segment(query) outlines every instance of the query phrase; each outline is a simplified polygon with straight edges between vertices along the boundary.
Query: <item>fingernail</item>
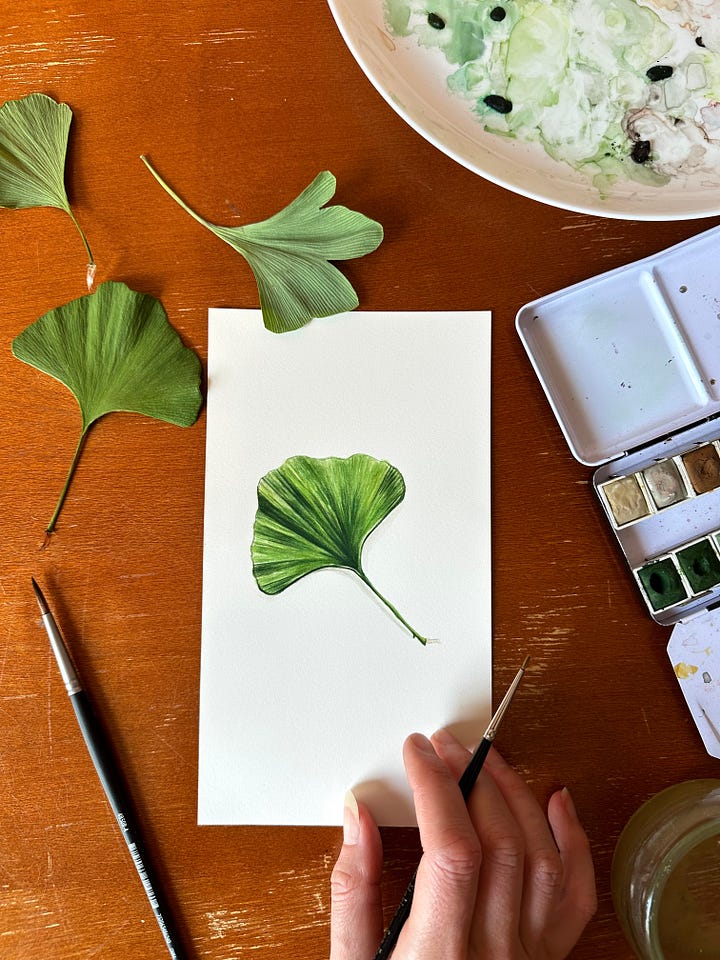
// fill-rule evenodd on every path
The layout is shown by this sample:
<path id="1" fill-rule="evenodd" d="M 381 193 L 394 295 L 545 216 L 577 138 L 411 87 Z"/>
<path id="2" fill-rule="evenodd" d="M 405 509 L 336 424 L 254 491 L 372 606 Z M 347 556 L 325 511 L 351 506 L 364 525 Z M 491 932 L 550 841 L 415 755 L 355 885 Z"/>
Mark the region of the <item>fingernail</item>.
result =
<path id="1" fill-rule="evenodd" d="M 561 793 L 567 812 L 576 817 L 577 817 L 576 809 L 570 792 L 566 786 L 562 788 Z"/>
<path id="2" fill-rule="evenodd" d="M 442 744 L 446 744 L 451 745 L 457 743 L 456 738 L 444 727 L 439 729 L 433 734 L 432 739 L 436 740 Z"/>
<path id="3" fill-rule="evenodd" d="M 421 734 L 415 733 L 408 738 L 416 750 L 427 756 L 436 756 L 433 746 L 427 738 Z"/>
<path id="4" fill-rule="evenodd" d="M 347 845 L 355 845 L 359 842 L 360 830 L 359 811 L 357 801 L 353 792 L 349 789 L 345 795 L 344 804 L 343 827 L 343 842 Z"/>

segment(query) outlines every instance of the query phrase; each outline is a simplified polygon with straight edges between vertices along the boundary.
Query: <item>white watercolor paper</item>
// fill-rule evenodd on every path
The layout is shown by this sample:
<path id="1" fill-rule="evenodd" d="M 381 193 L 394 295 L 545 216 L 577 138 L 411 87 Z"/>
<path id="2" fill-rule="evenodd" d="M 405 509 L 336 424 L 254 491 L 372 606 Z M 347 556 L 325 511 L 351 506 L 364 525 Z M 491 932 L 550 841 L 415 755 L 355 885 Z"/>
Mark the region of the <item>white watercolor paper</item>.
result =
<path id="1" fill-rule="evenodd" d="M 415 820 L 402 762 L 402 741 L 413 730 L 429 734 L 445 724 L 469 741 L 478 740 L 491 712 L 490 444 L 490 315 L 485 312 L 442 313 L 357 312 L 314 322 L 298 331 L 277 336 L 264 329 L 259 311 L 215 309 L 209 313 L 209 337 L 198 821 L 202 824 L 340 825 L 344 793 L 351 787 L 382 825 L 413 825 Z M 362 562 L 370 579 L 420 633 L 436 640 L 423 648 L 350 571 L 326 569 L 312 573 L 274 597 L 261 593 L 253 578 L 250 554 L 259 478 L 295 454 L 344 457 L 363 452 L 396 465 L 406 481 L 406 496 L 366 541 Z"/>

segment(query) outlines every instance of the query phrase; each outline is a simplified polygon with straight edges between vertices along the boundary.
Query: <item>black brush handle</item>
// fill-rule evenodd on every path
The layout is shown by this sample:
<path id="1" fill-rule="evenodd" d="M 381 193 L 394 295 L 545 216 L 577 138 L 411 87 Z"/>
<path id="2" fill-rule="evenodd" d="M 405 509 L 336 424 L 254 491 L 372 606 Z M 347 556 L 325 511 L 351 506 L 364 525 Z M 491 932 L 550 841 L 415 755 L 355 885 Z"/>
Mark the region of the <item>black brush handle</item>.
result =
<path id="1" fill-rule="evenodd" d="M 126 843 L 172 960 L 183 960 L 184 956 L 179 945 L 180 941 L 169 919 L 170 914 L 159 892 L 160 888 L 151 870 L 130 803 L 125 785 L 122 780 L 106 737 L 84 690 L 80 690 L 69 697 L 88 750 L 105 793 Z"/>
<path id="2" fill-rule="evenodd" d="M 390 923 L 375 955 L 374 960 L 385 960 L 390 956 L 396 945 L 398 938 L 405 923 L 409 916 L 413 899 L 417 872 L 417 868 Z"/>
<path id="3" fill-rule="evenodd" d="M 459 781 L 459 785 L 463 798 L 467 800 L 475 784 L 493 742 L 489 739 L 483 738 L 474 752 Z"/>
<path id="4" fill-rule="evenodd" d="M 396 946 L 400 933 L 409 916 L 412 904 L 417 874 L 416 870 L 375 954 L 374 960 L 387 960 Z M 473 754 L 458 783 L 463 798 L 467 801 L 484 763 L 492 743 L 490 739 L 483 738 Z"/>

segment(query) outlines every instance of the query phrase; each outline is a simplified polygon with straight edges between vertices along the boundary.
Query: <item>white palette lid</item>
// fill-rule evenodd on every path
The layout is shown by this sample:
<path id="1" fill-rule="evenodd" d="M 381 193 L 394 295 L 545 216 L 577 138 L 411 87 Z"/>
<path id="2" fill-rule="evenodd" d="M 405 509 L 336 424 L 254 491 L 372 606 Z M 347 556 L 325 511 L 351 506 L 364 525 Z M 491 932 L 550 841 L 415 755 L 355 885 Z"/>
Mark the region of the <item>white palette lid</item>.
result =
<path id="1" fill-rule="evenodd" d="M 602 274 L 525 305 L 517 314 L 516 327 L 574 456 L 585 465 L 596 465 L 720 412 L 720 226 L 647 258 Z"/>

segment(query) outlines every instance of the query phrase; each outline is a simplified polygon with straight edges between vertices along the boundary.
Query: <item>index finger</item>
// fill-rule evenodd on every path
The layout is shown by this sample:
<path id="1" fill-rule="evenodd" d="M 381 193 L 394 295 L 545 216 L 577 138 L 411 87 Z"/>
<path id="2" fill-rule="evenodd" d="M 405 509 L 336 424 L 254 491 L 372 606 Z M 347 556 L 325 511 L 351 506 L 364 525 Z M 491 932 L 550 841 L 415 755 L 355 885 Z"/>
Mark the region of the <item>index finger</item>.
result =
<path id="1" fill-rule="evenodd" d="M 454 775 L 436 753 L 431 742 L 417 733 L 405 741 L 404 758 L 408 779 L 413 792 L 423 854 L 417 873 L 413 904 L 408 921 L 398 941 L 398 947 L 405 942 L 413 956 L 422 948 L 423 954 L 438 959 L 463 955 L 467 947 L 471 919 L 474 913 L 481 856 L 481 847 Z"/>

